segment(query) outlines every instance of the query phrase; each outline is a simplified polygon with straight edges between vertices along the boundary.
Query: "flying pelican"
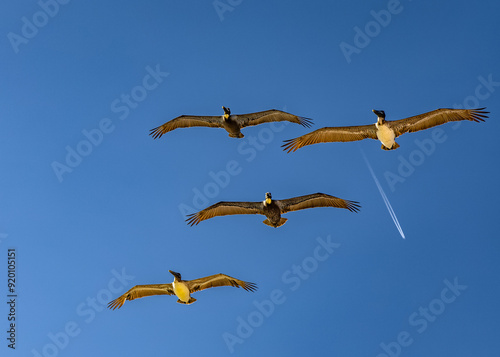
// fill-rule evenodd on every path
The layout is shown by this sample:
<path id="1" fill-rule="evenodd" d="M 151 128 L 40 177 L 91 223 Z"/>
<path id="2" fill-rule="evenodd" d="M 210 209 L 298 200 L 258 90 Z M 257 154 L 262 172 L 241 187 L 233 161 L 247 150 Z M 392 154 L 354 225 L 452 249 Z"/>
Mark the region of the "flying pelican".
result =
<path id="1" fill-rule="evenodd" d="M 219 202 L 197 213 L 188 215 L 186 220 L 189 225 L 193 226 L 204 220 L 219 216 L 239 214 L 262 214 L 268 218 L 262 222 L 269 226 L 276 228 L 282 226 L 288 219 L 282 218 L 281 215 L 287 212 L 316 207 L 330 207 L 345 208 L 352 212 L 358 212 L 360 207 L 358 202 L 341 199 L 336 197 L 321 193 L 317 193 L 288 199 L 282 200 L 273 200 L 271 193 L 266 192 L 264 202 Z"/>
<path id="2" fill-rule="evenodd" d="M 282 146 L 288 153 L 294 151 L 308 145 L 325 142 L 342 142 L 363 140 L 367 138 L 374 139 L 378 139 L 382 144 L 381 148 L 384 150 L 392 150 L 397 149 L 400 145 L 395 142 L 395 138 L 407 132 L 414 132 L 426 129 L 452 121 L 470 120 L 476 122 L 482 122 L 488 113 L 482 110 L 486 108 L 470 109 L 439 109 L 419 115 L 395 121 L 385 121 L 385 112 L 381 110 L 372 110 L 377 116 L 377 122 L 373 125 L 338 127 L 325 127 L 299 137 L 298 138 L 286 140 Z"/>
<path id="3" fill-rule="evenodd" d="M 239 138 L 245 137 L 240 130 L 242 128 L 269 122 L 282 121 L 287 121 L 299 124 L 305 127 L 310 127 L 312 124 L 312 120 L 308 118 L 298 116 L 274 109 L 265 111 L 238 115 L 231 115 L 230 108 L 222 107 L 225 113 L 221 116 L 201 116 L 183 115 L 173 119 L 160 126 L 150 130 L 150 134 L 155 139 L 159 138 L 164 134 L 175 129 L 180 128 L 194 127 L 198 126 L 223 128 L 228 132 L 230 137 Z"/>
<path id="4" fill-rule="evenodd" d="M 236 279 L 224 274 L 218 274 L 193 280 L 182 280 L 180 273 L 168 270 L 174 277 L 174 281 L 169 284 L 161 284 L 139 285 L 135 286 L 119 297 L 108 304 L 108 309 L 114 309 L 122 307 L 126 300 L 132 300 L 146 296 L 159 295 L 176 295 L 178 298 L 177 302 L 183 304 L 191 304 L 197 300 L 189 295 L 192 293 L 213 287 L 224 286 L 242 287 L 244 290 L 254 292 L 257 288 L 256 284 Z"/>

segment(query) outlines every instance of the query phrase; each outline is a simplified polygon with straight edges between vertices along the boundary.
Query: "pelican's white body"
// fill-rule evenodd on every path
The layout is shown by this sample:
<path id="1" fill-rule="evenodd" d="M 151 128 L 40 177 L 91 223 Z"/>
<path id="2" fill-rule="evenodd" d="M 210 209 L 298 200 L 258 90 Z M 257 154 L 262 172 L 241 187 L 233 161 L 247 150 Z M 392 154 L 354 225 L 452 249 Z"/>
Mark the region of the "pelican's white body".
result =
<path id="1" fill-rule="evenodd" d="M 377 137 L 382 144 L 389 149 L 392 148 L 395 143 L 395 134 L 393 130 L 386 125 L 384 124 L 380 125 L 376 122 L 377 133 Z"/>
<path id="2" fill-rule="evenodd" d="M 175 282 L 175 280 L 172 284 L 175 295 L 182 301 L 187 303 L 190 299 L 190 292 L 188 288 L 184 282 Z"/>

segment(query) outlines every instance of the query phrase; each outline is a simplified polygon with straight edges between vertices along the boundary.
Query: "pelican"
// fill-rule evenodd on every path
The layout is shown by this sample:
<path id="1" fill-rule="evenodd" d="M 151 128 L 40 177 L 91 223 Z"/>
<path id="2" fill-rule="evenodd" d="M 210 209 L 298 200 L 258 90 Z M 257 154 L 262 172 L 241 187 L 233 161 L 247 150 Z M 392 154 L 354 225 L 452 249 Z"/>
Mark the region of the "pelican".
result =
<path id="1" fill-rule="evenodd" d="M 456 121 L 467 120 L 481 123 L 489 112 L 482 111 L 486 108 L 470 109 L 456 109 L 442 108 L 430 112 L 399 120 L 393 121 L 385 121 L 386 116 L 384 110 L 372 110 L 377 116 L 377 122 L 373 125 L 338 127 L 328 127 L 322 128 L 294 139 L 286 140 L 282 146 L 288 153 L 299 149 L 304 146 L 325 142 L 342 142 L 363 140 L 367 138 L 379 140 L 382 143 L 381 148 L 384 150 L 394 150 L 401 146 L 394 139 L 407 132 L 414 132 L 426 129 L 452 121 Z"/>
<path id="2" fill-rule="evenodd" d="M 243 138 L 244 136 L 240 130 L 245 127 L 270 122 L 283 121 L 287 121 L 299 124 L 305 127 L 310 127 L 312 124 L 312 120 L 308 118 L 298 116 L 274 109 L 265 111 L 238 115 L 231 115 L 230 108 L 222 107 L 224 114 L 221 116 L 201 116 L 183 115 L 173 119 L 160 126 L 150 130 L 150 134 L 155 139 L 159 138 L 164 134 L 175 129 L 180 128 L 194 127 L 198 126 L 223 128 L 228 132 L 230 137 L 237 138 Z"/>
<path id="3" fill-rule="evenodd" d="M 197 300 L 191 296 L 192 293 L 213 287 L 226 286 L 240 287 L 247 291 L 254 292 L 257 288 L 256 284 L 236 279 L 224 274 L 217 274 L 193 280 L 182 280 L 181 274 L 170 270 L 169 271 L 174 277 L 174 281 L 169 284 L 161 284 L 139 285 L 135 286 L 119 297 L 108 304 L 108 309 L 114 309 L 122 307 L 126 300 L 132 300 L 146 296 L 159 295 L 176 295 L 178 298 L 177 303 L 190 305 Z"/>
<path id="4" fill-rule="evenodd" d="M 352 212 L 358 212 L 360 207 L 358 202 L 346 200 L 325 194 L 321 193 L 317 193 L 283 200 L 273 200 L 270 192 L 265 193 L 265 200 L 261 202 L 219 202 L 197 213 L 188 215 L 186 220 L 188 224 L 192 226 L 197 224 L 204 220 L 219 216 L 239 214 L 261 214 L 267 217 L 262 223 L 275 228 L 282 226 L 288 220 L 280 216 L 287 212 L 316 207 L 330 207 L 345 208 Z"/>

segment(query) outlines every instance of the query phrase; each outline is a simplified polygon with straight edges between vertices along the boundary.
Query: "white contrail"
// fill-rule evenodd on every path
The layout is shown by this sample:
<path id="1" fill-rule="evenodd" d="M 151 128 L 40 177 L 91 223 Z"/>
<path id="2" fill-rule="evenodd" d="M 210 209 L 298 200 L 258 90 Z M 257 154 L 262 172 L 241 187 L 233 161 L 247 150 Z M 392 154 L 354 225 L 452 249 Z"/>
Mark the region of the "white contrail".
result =
<path id="1" fill-rule="evenodd" d="M 397 228 L 403 239 L 405 239 L 405 236 L 400 224 L 392 207 L 388 199 L 379 182 L 372 169 L 371 165 L 370 165 L 366 156 L 363 151 L 362 149 L 361 152 L 370 172 L 377 186 L 380 193 L 389 212 L 391 217 Z"/>

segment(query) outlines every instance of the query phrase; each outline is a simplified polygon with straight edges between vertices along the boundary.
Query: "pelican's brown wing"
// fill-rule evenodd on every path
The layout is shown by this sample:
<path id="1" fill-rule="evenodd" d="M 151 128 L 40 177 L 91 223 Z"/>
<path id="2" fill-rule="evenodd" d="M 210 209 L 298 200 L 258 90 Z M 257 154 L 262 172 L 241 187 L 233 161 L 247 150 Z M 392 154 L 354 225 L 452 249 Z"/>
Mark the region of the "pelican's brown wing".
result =
<path id="1" fill-rule="evenodd" d="M 137 285 L 132 288 L 122 295 L 108 304 L 108 308 L 113 310 L 122 307 L 126 300 L 132 300 L 143 297 L 147 296 L 158 295 L 173 295 L 174 293 L 173 288 L 171 283 L 169 284 L 161 284 L 141 285 Z"/>
<path id="2" fill-rule="evenodd" d="M 224 274 L 218 274 L 214 275 L 185 282 L 189 288 L 190 292 L 195 292 L 214 287 L 225 286 L 230 286 L 240 288 L 240 287 L 247 291 L 254 292 L 257 288 L 256 284 L 250 282 L 246 282 L 229 276 Z"/>
<path id="3" fill-rule="evenodd" d="M 276 202 L 280 208 L 282 213 L 310 208 L 319 207 L 334 207 L 347 209 L 352 212 L 358 212 L 360 207 L 359 202 L 346 200 L 329 195 L 321 193 L 312 194 L 278 201 Z"/>
<path id="4" fill-rule="evenodd" d="M 376 128 L 374 124 L 370 125 L 341 127 L 328 127 L 322 128 L 294 139 L 284 140 L 285 144 L 282 145 L 284 151 L 289 153 L 308 145 L 326 142 L 345 142 L 362 140 L 368 138 L 377 139 Z"/>
<path id="5" fill-rule="evenodd" d="M 231 117 L 239 124 L 240 128 L 256 125 L 264 123 L 280 121 L 287 121 L 299 124 L 305 127 L 310 127 L 312 124 L 312 119 L 298 116 L 282 111 L 273 109 L 270 110 L 246 114 L 238 115 Z"/>
<path id="6" fill-rule="evenodd" d="M 203 210 L 193 214 L 188 215 L 186 220 L 187 224 L 193 226 L 204 220 L 212 218 L 216 216 L 220 216 L 240 214 L 264 214 L 262 208 L 263 204 L 260 202 L 219 202 Z"/>
<path id="7" fill-rule="evenodd" d="M 150 135 L 152 135 L 154 139 L 160 138 L 164 134 L 168 132 L 178 128 L 199 127 L 223 127 L 222 120 L 221 116 L 199 116 L 183 115 L 169 121 L 162 125 L 150 130 Z"/>
<path id="8" fill-rule="evenodd" d="M 488 118 L 488 113 L 482 110 L 486 108 L 470 109 L 454 109 L 442 108 L 430 112 L 407 118 L 395 121 L 388 121 L 388 126 L 394 130 L 396 137 L 408 132 L 414 132 L 426 129 L 452 121 L 471 120 L 469 121 L 480 122 L 485 120 L 482 118 Z"/>

